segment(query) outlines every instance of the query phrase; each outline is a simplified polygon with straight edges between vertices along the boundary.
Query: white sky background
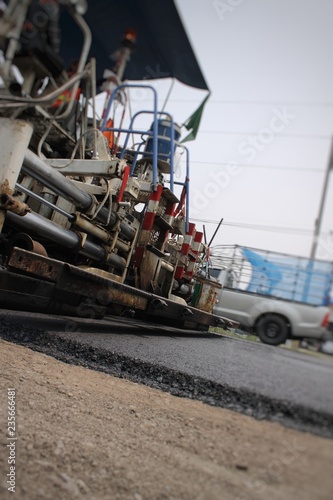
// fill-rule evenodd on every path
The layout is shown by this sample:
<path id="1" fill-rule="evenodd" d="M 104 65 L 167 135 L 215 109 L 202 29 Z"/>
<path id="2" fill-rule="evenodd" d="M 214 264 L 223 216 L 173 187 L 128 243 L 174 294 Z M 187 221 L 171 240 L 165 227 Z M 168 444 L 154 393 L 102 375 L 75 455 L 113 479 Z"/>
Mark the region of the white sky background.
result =
<path id="1" fill-rule="evenodd" d="M 314 225 L 318 212 L 333 131 L 333 28 L 333 0 L 175 0 L 200 65 L 212 94 L 206 106 L 196 140 L 186 143 L 190 151 L 191 163 L 191 217 L 200 231 L 204 222 L 209 240 L 222 216 L 225 220 L 214 241 L 214 245 L 235 244 L 305 256 L 310 256 Z M 183 123 L 203 100 L 205 93 L 176 83 L 166 110 L 173 114 L 176 123 Z M 317 258 L 333 261 L 333 178 L 330 179 Z M 162 104 L 170 85 L 170 80 L 155 82 Z M 251 155 L 245 144 L 251 137 L 259 140 L 259 150 L 253 149 Z M 287 115 L 286 124 L 273 118 L 280 113 Z M 214 172 L 222 180 L 220 188 L 215 186 Z M 142 106 L 146 96 L 136 92 L 136 97 Z M 232 161 L 240 166 L 228 172 L 226 168 Z M 248 225 L 264 226 L 257 229 Z M 182 164 L 182 177 L 186 169 Z M 270 231 L 270 227 L 283 229 Z"/>
<path id="2" fill-rule="evenodd" d="M 191 178 L 192 191 L 197 189 L 203 192 L 212 171 L 219 172 L 233 160 L 243 165 L 240 173 L 231 177 L 229 184 L 210 200 L 195 218 L 218 221 L 222 216 L 225 221 L 302 229 L 306 230 L 305 235 L 297 231 L 282 232 L 260 231 L 225 225 L 221 227 L 213 244 L 238 244 L 308 256 L 311 248 L 313 227 L 318 211 L 333 130 L 333 32 L 332 28 L 333 4 L 332 0 L 227 0 L 218 2 L 199 0 L 176 0 L 180 13 L 212 94 L 204 113 L 197 140 L 189 144 L 192 159 Z M 239 145 L 248 139 L 249 132 L 257 136 L 263 128 L 269 127 L 275 109 L 284 110 L 295 116 L 281 133 L 286 135 L 263 136 L 267 143 L 254 159 L 238 152 Z M 333 230 L 333 179 L 330 181 L 322 228 L 325 233 Z M 333 260 L 333 255 L 325 255 L 325 249 L 319 247 L 317 257 Z M 325 246 L 333 252 L 332 236 Z M 209 225 L 207 229 L 211 235 L 215 226 Z M 307 137 L 291 137 L 291 135 L 303 135 Z M 268 166 L 261 169 L 255 165 Z"/>

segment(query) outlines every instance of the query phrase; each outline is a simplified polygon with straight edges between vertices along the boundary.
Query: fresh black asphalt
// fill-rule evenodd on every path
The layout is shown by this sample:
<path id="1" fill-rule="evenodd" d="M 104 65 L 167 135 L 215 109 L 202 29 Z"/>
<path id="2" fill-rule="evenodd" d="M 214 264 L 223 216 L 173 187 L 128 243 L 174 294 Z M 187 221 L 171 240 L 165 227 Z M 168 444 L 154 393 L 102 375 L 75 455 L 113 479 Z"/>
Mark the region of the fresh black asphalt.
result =
<path id="1" fill-rule="evenodd" d="M 224 407 L 262 419 L 276 420 L 286 425 L 328 436 L 333 438 L 333 358 L 328 356 L 324 358 L 214 334 L 178 331 L 174 329 L 121 318 L 98 320 L 80 319 L 10 311 L 0 311 L 0 333 L 1 337 L 49 354 L 64 361 L 82 365 L 164 390 L 176 395 L 201 400 L 212 405 Z"/>

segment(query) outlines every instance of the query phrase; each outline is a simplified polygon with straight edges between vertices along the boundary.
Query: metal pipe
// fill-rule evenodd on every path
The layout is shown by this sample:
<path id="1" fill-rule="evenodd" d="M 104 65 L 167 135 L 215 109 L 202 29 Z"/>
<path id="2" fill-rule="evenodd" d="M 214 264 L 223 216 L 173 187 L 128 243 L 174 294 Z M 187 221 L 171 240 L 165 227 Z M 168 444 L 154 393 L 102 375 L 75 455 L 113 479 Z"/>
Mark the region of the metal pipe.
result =
<path id="1" fill-rule="evenodd" d="M 82 32 L 84 41 L 83 46 L 77 68 L 78 73 L 81 73 L 83 70 L 87 61 L 92 41 L 92 35 L 89 27 L 82 16 L 76 11 L 71 11 L 73 18 L 78 26 Z M 79 79 L 75 84 L 72 90 L 69 102 L 66 109 L 62 114 L 57 116 L 57 120 L 67 118 L 69 115 L 73 107 L 75 101 L 75 97 L 80 84 Z"/>
<path id="2" fill-rule="evenodd" d="M 27 149 L 22 170 L 22 171 L 40 182 L 57 194 L 72 202 L 76 206 L 84 211 L 92 207 L 96 202 L 93 197 L 74 184 L 70 179 L 68 179 L 62 174 L 47 164 L 30 150 Z M 121 234 L 128 240 L 133 240 L 135 235 L 135 229 L 122 221 L 120 227 Z M 103 207 L 99 212 L 95 219 L 106 225 L 109 214 L 108 208 Z M 118 219 L 117 215 L 113 212 L 111 212 L 109 223 L 107 228 L 112 228 L 117 223 Z"/>
<path id="3" fill-rule="evenodd" d="M 123 242 L 118 239 L 117 239 L 115 243 L 115 247 L 119 250 L 124 253 L 128 253 L 130 250 L 130 246 Z"/>
<path id="4" fill-rule="evenodd" d="M 122 271 L 126 266 L 126 260 L 112 253 L 108 255 L 104 248 L 85 239 L 83 245 L 80 235 L 69 230 L 61 228 L 56 224 L 34 213 L 30 213 L 22 217 L 16 215 L 8 211 L 5 219 L 15 226 L 30 232 L 30 231 L 58 244 L 65 247 L 78 252 L 83 255 L 96 261 L 105 261 L 110 265 Z"/>
<path id="5" fill-rule="evenodd" d="M 85 192 L 74 184 L 70 179 L 68 179 L 62 174 L 48 165 L 41 159 L 31 151 L 27 149 L 25 156 L 22 171 L 26 174 L 34 178 L 59 195 L 70 201 L 75 205 L 85 210 L 89 209 L 93 203 L 93 199 L 91 195 Z"/>
<path id="6" fill-rule="evenodd" d="M 83 217 L 79 214 L 72 215 L 74 220 L 73 225 L 80 230 L 95 237 L 99 239 L 106 244 L 110 244 L 112 239 L 112 235 L 105 229 L 95 225 L 91 222 Z M 118 239 L 117 239 L 115 243 L 115 247 L 122 252 L 127 253 L 130 251 L 130 246 Z"/>
<path id="7" fill-rule="evenodd" d="M 110 253 L 107 258 L 107 263 L 112 266 L 118 269 L 119 270 L 124 270 L 126 266 L 126 260 L 123 258 L 114 253 Z"/>
<path id="8" fill-rule="evenodd" d="M 71 86 L 80 81 L 84 77 L 89 75 L 90 71 L 89 69 L 86 69 L 80 73 L 77 73 L 62 85 L 55 90 L 43 96 L 36 98 L 30 98 L 18 97 L 11 95 L 6 94 L 0 95 L 0 100 L 7 101 L 11 101 L 1 104 L 1 107 L 17 107 L 21 105 L 25 106 L 27 105 L 40 104 L 47 104 L 53 100 L 59 97 L 64 91 L 68 90 Z M 56 117 L 59 119 L 60 115 Z"/>
<path id="9" fill-rule="evenodd" d="M 34 213 L 30 213 L 23 217 L 18 216 L 8 211 L 5 220 L 21 229 L 37 234 L 42 237 L 47 239 L 67 248 L 78 251 L 84 255 L 94 260 L 100 261 L 106 259 L 106 252 L 102 247 L 87 241 L 82 245 L 81 239 L 78 234 L 66 229 L 60 227 L 56 224 Z"/>
<path id="10" fill-rule="evenodd" d="M 174 267 L 173 265 L 163 260 L 161 260 L 161 268 L 167 271 L 168 272 L 169 272 L 173 273 L 175 268 Z"/>
<path id="11" fill-rule="evenodd" d="M 2 69 L 2 76 L 8 85 L 10 78 L 10 72 L 15 54 L 19 45 L 19 40 L 23 25 L 25 21 L 27 13 L 31 0 L 22 0 L 19 2 L 11 2 L 9 6 L 11 12 L 15 14 L 16 25 L 10 30 L 9 35 L 9 41 L 5 56 L 5 62 Z M 5 10 L 5 18 L 7 17 L 6 14 Z"/>
<path id="12" fill-rule="evenodd" d="M 134 228 L 129 225 L 125 222 L 121 221 L 120 224 L 120 234 L 128 240 L 133 241 L 136 232 Z M 108 222 L 109 212 L 107 208 L 103 207 L 98 213 L 96 217 L 96 221 L 105 224 Z M 110 219 L 108 225 L 104 229 L 112 229 L 118 221 L 118 217 L 115 212 L 111 212 Z"/>
<path id="13" fill-rule="evenodd" d="M 75 214 L 73 217 L 73 225 L 80 230 L 100 239 L 103 243 L 107 243 L 110 241 L 111 237 L 110 233 L 105 229 L 97 226 L 91 223 L 91 222 L 84 218 L 79 214 Z"/>
<path id="14" fill-rule="evenodd" d="M 94 131 L 93 134 L 93 159 L 97 158 L 97 131 L 96 106 L 96 59 L 92 58 L 90 62 L 91 70 L 91 77 L 92 111 L 92 115 L 93 113 L 92 122 L 92 126 Z"/>
<path id="15" fill-rule="evenodd" d="M 14 247 L 16 247 L 25 249 L 46 257 L 48 256 L 45 248 L 38 242 L 32 239 L 28 234 L 24 233 L 19 233 L 12 236 L 8 242 L 9 255 Z"/>

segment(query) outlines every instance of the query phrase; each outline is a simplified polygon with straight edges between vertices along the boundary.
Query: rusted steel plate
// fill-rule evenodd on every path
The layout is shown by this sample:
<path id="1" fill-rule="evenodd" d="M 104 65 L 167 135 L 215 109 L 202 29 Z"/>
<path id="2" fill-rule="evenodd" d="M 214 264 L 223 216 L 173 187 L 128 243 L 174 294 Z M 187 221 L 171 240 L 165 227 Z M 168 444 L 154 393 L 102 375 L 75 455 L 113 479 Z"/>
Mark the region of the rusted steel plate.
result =
<path id="1" fill-rule="evenodd" d="M 55 260 L 46 257 L 42 257 L 35 253 L 31 252 L 18 248 L 14 248 L 12 251 L 11 256 L 9 260 L 8 265 L 9 270 L 14 269 L 18 269 L 30 275 L 35 276 L 41 277 L 45 280 L 55 282 L 57 281 L 58 274 L 59 270 L 58 266 L 59 262 Z"/>
<path id="2" fill-rule="evenodd" d="M 150 303 L 146 313 L 156 318 L 160 317 L 167 319 L 178 319 L 180 327 L 184 323 L 192 326 L 190 327 L 195 329 L 195 325 L 199 325 L 226 328 L 237 328 L 240 324 L 226 318 L 211 314 L 204 311 L 169 300 L 165 299 L 162 297 L 154 296 L 153 300 Z M 161 301 L 168 305 L 165 308 L 162 303 L 159 307 L 157 301 Z"/>
<path id="3" fill-rule="evenodd" d="M 163 322 L 163 319 L 179 320 L 180 327 L 187 323 L 193 328 L 200 325 L 205 326 L 237 327 L 239 324 L 226 318 L 220 317 L 151 293 L 136 289 L 132 287 L 92 273 L 71 265 L 18 248 L 14 248 L 8 266 L 9 270 L 18 271 L 53 283 L 55 291 L 52 296 L 59 301 L 62 295 L 65 302 L 67 297 L 89 297 L 89 305 L 101 306 L 108 308 L 115 304 L 141 311 L 147 316 Z"/>
<path id="4" fill-rule="evenodd" d="M 8 265 L 9 269 L 14 269 L 19 270 L 46 280 L 54 282 L 56 288 L 68 292 L 82 296 L 95 298 L 96 304 L 106 305 L 114 303 L 142 310 L 146 309 L 151 295 L 123 284 L 93 274 L 66 263 L 61 262 L 50 258 L 43 257 L 22 249 L 14 248 Z"/>

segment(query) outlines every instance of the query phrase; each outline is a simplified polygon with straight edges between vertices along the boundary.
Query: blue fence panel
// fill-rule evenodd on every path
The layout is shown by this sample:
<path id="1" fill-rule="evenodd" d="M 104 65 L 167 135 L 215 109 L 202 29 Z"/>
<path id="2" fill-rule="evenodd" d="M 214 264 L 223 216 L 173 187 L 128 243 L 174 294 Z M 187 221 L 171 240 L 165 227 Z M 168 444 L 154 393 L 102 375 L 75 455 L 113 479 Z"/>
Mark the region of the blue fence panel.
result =
<path id="1" fill-rule="evenodd" d="M 332 298 L 333 263 L 329 262 L 311 260 L 306 258 L 283 255 L 276 253 L 250 249 L 243 247 L 238 247 L 243 256 L 251 265 L 251 276 L 246 290 L 252 292 L 263 294 L 272 295 L 284 299 L 296 301 L 314 305 L 328 305 Z"/>

